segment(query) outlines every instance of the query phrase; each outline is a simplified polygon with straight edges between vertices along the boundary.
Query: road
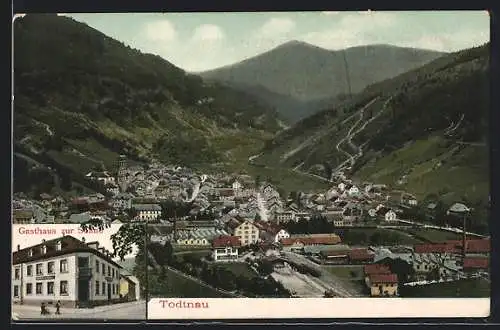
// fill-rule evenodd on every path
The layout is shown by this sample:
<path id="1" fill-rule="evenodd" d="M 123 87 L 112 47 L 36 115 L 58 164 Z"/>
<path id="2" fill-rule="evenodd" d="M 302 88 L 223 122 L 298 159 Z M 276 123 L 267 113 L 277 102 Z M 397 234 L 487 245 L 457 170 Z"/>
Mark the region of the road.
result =
<path id="1" fill-rule="evenodd" d="M 397 219 L 396 221 L 402 223 L 408 224 L 425 228 L 433 229 L 442 230 L 458 233 L 460 234 L 463 233 L 463 230 L 459 228 L 449 227 L 442 227 L 434 225 L 429 225 L 421 222 Z M 476 233 L 470 232 L 466 232 L 467 235 L 474 236 L 482 238 L 487 238 L 490 236 L 483 235 Z"/>
<path id="2" fill-rule="evenodd" d="M 146 303 L 145 299 L 140 301 L 132 302 L 88 308 L 74 309 L 76 308 L 61 308 L 61 314 L 59 315 L 54 314 L 55 308 L 49 306 L 50 315 L 40 315 L 40 306 L 16 305 L 12 305 L 12 320 L 49 320 L 82 319 L 116 320 L 120 319 L 125 320 L 146 320 Z"/>
<path id="3" fill-rule="evenodd" d="M 312 261 L 301 255 L 291 252 L 283 252 L 282 250 L 282 255 L 284 258 L 299 264 L 304 264 L 314 269 L 318 270 L 321 274 L 319 278 L 315 278 L 311 280 L 322 287 L 331 289 L 337 296 L 342 297 L 359 297 L 363 296 L 354 288 L 347 285 L 346 282 L 338 278 L 334 275 L 329 272 Z"/>

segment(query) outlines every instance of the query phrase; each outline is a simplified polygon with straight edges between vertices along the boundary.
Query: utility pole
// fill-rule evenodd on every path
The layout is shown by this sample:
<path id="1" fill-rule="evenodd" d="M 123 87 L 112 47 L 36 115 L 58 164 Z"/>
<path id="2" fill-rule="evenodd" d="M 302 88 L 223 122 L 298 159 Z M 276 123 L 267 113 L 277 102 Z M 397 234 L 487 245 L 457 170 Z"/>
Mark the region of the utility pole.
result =
<path id="1" fill-rule="evenodd" d="M 466 227 L 467 213 L 469 212 L 464 212 L 463 217 L 463 226 L 462 245 L 462 267 L 465 263 L 466 253 Z"/>

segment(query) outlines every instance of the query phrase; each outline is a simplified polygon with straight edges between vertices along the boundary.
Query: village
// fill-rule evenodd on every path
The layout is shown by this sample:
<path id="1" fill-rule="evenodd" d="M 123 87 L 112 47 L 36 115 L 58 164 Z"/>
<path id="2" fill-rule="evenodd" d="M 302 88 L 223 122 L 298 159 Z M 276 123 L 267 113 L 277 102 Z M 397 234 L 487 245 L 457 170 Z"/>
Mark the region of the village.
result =
<path id="1" fill-rule="evenodd" d="M 460 225 L 468 207 L 457 202 L 446 211 L 458 220 L 451 225 L 437 226 L 415 216 L 413 209 L 420 203 L 415 197 L 404 192 L 390 190 L 387 186 L 368 183 L 356 183 L 341 174 L 335 177 L 330 190 L 315 192 L 293 192 L 284 197 L 273 184 L 242 174 L 200 174 L 188 168 L 154 162 L 146 166 L 128 164 L 127 159 L 121 156 L 115 173 L 103 171 L 88 172 L 87 178 L 102 185 L 104 189 L 101 193 L 69 199 L 42 194 L 36 201 L 20 196 L 13 199 L 13 222 L 18 224 L 83 223 L 97 219 L 114 224 L 136 222 L 147 224 L 151 249 L 157 273 L 166 268 L 196 285 L 202 285 L 229 296 L 347 297 L 391 297 L 404 296 L 414 288 L 478 279 L 489 282 L 489 264 L 490 242 L 489 237 L 463 231 Z M 223 269 L 237 275 L 243 273 L 255 281 L 264 281 L 272 287 L 268 292 L 252 292 L 252 284 L 241 284 L 237 281 L 227 288 L 208 275 L 202 276 L 207 264 L 210 269 Z M 168 245 L 177 260 L 166 263 L 158 257 Z M 435 205 L 430 204 L 425 207 L 432 219 Z M 428 232 L 444 234 L 435 239 L 429 239 Z"/>

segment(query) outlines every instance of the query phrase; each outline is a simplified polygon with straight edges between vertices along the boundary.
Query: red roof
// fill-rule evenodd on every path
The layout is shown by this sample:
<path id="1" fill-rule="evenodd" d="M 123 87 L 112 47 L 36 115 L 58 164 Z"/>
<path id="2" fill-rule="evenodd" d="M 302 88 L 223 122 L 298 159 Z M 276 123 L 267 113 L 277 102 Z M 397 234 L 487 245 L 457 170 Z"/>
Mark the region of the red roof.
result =
<path id="1" fill-rule="evenodd" d="M 396 274 L 372 274 L 374 275 L 370 275 L 370 283 L 373 284 L 389 284 L 398 283 L 398 278 Z"/>
<path id="2" fill-rule="evenodd" d="M 491 251 L 491 243 L 490 239 L 476 239 L 472 240 L 466 240 L 466 252 L 473 253 L 487 253 Z M 463 241 L 459 240 L 451 240 L 444 243 L 455 246 L 458 250 L 461 249 Z"/>
<path id="3" fill-rule="evenodd" d="M 474 257 L 468 257 L 464 259 L 464 263 L 463 268 L 468 268 L 485 269 L 489 267 L 489 260 L 488 258 Z"/>
<path id="4" fill-rule="evenodd" d="M 452 244 L 442 243 L 438 243 L 434 244 L 430 243 L 431 244 L 420 244 L 414 245 L 414 249 L 415 253 L 456 253 L 460 251 Z"/>
<path id="5" fill-rule="evenodd" d="M 390 269 L 387 265 L 377 264 L 371 264 L 369 265 L 365 265 L 364 267 L 364 271 L 365 275 L 384 274 L 389 274 L 391 273 Z"/>
<path id="6" fill-rule="evenodd" d="M 369 252 L 368 249 L 364 248 L 358 248 L 356 249 L 352 249 L 349 253 L 349 258 L 352 260 L 371 260 L 374 258 L 374 254 Z"/>
<path id="7" fill-rule="evenodd" d="M 281 244 L 286 246 L 288 245 L 292 245 L 297 242 L 300 242 L 305 245 L 334 245 L 340 243 L 341 243 L 341 239 L 337 236 L 332 236 L 328 237 L 304 237 L 286 238 L 281 240 Z"/>
<path id="8" fill-rule="evenodd" d="M 215 248 L 230 246 L 235 247 L 241 246 L 240 240 L 239 237 L 235 236 L 219 236 L 213 240 L 212 245 Z"/>

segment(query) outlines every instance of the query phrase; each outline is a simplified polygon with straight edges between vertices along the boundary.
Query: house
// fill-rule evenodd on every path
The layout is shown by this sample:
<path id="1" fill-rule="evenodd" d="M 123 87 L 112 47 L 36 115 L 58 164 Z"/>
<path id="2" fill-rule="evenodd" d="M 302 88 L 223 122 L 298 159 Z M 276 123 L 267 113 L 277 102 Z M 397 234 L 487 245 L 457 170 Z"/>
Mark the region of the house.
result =
<path id="1" fill-rule="evenodd" d="M 156 221 L 160 218 L 162 210 L 161 206 L 157 204 L 136 204 L 132 207 L 137 211 L 137 215 L 136 218 L 140 221 L 152 221 L 150 222 Z"/>
<path id="2" fill-rule="evenodd" d="M 286 223 L 294 219 L 295 215 L 295 212 L 291 211 L 279 211 L 275 213 L 275 221 L 278 223 Z"/>
<path id="3" fill-rule="evenodd" d="M 433 243 L 429 244 L 420 244 L 414 245 L 414 250 L 412 256 L 412 263 L 416 280 L 426 280 L 433 273 L 440 277 L 446 277 L 456 270 L 456 255 L 461 251 L 454 244 L 440 243 Z"/>
<path id="4" fill-rule="evenodd" d="M 124 272 L 125 274 L 120 274 L 120 289 L 119 294 L 121 299 L 129 302 L 133 301 L 137 301 L 140 297 L 140 287 L 139 280 L 134 276 L 125 271 Z"/>
<path id="5" fill-rule="evenodd" d="M 12 256 L 12 302 L 39 306 L 42 302 L 53 304 L 60 300 L 61 305 L 74 308 L 93 306 L 111 303 L 119 301 L 119 286 L 121 267 L 111 257 L 111 253 L 100 247 L 98 242 L 86 243 L 71 236 L 61 236 L 63 237 L 46 241 L 21 249 L 19 245 Z"/>
<path id="6" fill-rule="evenodd" d="M 350 264 L 363 264 L 372 263 L 374 260 L 375 255 L 366 248 L 355 248 L 351 250 L 350 250 L 348 254 L 348 259 Z"/>
<path id="7" fill-rule="evenodd" d="M 394 211 L 390 210 L 384 214 L 384 220 L 389 222 L 398 220 L 397 219 L 397 215 Z"/>
<path id="8" fill-rule="evenodd" d="M 371 217 L 376 217 L 377 215 L 377 211 L 374 209 L 372 208 L 368 210 L 368 215 Z"/>
<path id="9" fill-rule="evenodd" d="M 296 252 L 303 253 L 305 246 L 330 245 L 335 245 L 341 243 L 341 240 L 339 236 L 335 234 L 319 234 L 315 235 L 304 235 L 287 238 L 281 239 L 280 242 L 282 249 L 286 251 Z"/>
<path id="10" fill-rule="evenodd" d="M 337 186 L 340 192 L 344 192 L 346 188 L 346 184 L 342 182 L 337 185 L 339 186 Z"/>
<path id="11" fill-rule="evenodd" d="M 243 185 L 237 180 L 235 180 L 232 184 L 232 189 L 235 190 L 239 190 L 243 189 Z"/>
<path id="12" fill-rule="evenodd" d="M 259 228 L 260 234 L 260 238 L 265 242 L 279 243 L 282 239 L 289 238 L 290 234 L 284 229 L 274 224 L 267 222 L 261 221 L 257 221 L 252 224 Z"/>
<path id="13" fill-rule="evenodd" d="M 382 207 L 377 207 L 377 216 L 381 217 L 384 220 L 389 222 L 390 221 L 394 221 L 398 218 L 397 217 L 396 213 L 389 208 L 384 206 L 380 206 Z"/>
<path id="14" fill-rule="evenodd" d="M 220 200 L 234 200 L 235 195 L 235 191 L 231 188 L 218 188 L 218 195 Z"/>
<path id="15" fill-rule="evenodd" d="M 398 278 L 396 274 L 374 274 L 369 276 L 369 281 L 370 293 L 372 297 L 389 297 L 398 295 Z"/>
<path id="16" fill-rule="evenodd" d="M 463 271 L 466 273 L 471 274 L 469 273 L 485 272 L 489 270 L 489 258 L 481 257 L 466 257 L 463 261 Z"/>
<path id="17" fill-rule="evenodd" d="M 115 185 L 116 185 L 115 179 L 109 172 L 105 171 L 101 172 L 90 172 L 86 174 L 86 177 L 92 180 L 94 180 L 100 182 L 105 186 L 109 184 L 114 186 Z"/>
<path id="18" fill-rule="evenodd" d="M 348 253 L 349 255 L 349 251 L 345 250 L 339 250 L 341 251 L 333 250 L 323 250 L 319 252 L 320 258 L 324 264 L 347 264 L 349 260 Z"/>
<path id="19" fill-rule="evenodd" d="M 239 237 L 233 236 L 219 236 L 213 240 L 212 245 L 212 257 L 215 262 L 227 262 L 236 261 L 239 256 L 239 248 L 241 245 Z"/>
<path id="20" fill-rule="evenodd" d="M 347 192 L 349 196 L 357 196 L 361 193 L 360 192 L 359 188 L 354 185 L 350 187 Z"/>
<path id="21" fill-rule="evenodd" d="M 34 211 L 30 209 L 14 209 L 12 215 L 13 219 L 13 223 L 20 224 L 28 224 L 33 223 L 35 222 L 35 218 Z"/>
<path id="22" fill-rule="evenodd" d="M 259 235 L 259 228 L 252 222 L 248 220 L 245 220 L 239 224 L 234 230 L 234 234 L 233 235 L 240 238 L 241 245 L 244 246 L 254 244 L 258 242 L 260 240 Z"/>
<path id="23" fill-rule="evenodd" d="M 390 274 L 391 272 L 390 268 L 386 265 L 378 264 L 367 264 L 369 265 L 365 265 L 363 269 L 365 278 L 365 283 L 369 288 L 370 286 L 370 276 L 378 274 Z"/>

